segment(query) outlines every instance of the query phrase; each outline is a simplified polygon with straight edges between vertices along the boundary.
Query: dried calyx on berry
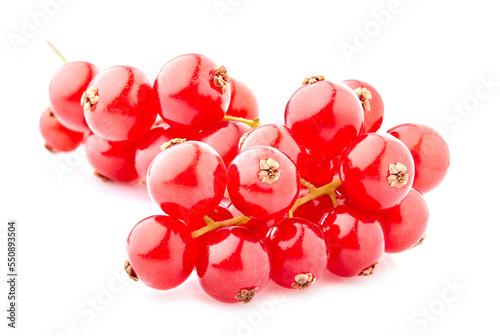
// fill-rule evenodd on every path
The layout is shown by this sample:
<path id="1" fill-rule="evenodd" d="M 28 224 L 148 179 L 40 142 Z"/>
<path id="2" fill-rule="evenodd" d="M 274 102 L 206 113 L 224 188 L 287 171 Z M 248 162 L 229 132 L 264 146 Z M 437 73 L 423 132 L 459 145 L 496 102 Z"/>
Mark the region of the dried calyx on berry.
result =
<path id="1" fill-rule="evenodd" d="M 247 303 L 251 301 L 256 294 L 259 288 L 257 287 L 256 287 L 252 289 L 244 289 L 239 292 L 235 297 L 238 300 L 244 303 Z"/>
<path id="2" fill-rule="evenodd" d="M 361 102 L 364 110 L 366 111 L 370 111 L 371 107 L 370 106 L 370 100 L 372 99 L 372 95 L 370 91 L 366 88 L 362 87 L 360 87 L 354 90 Z"/>
<path id="3" fill-rule="evenodd" d="M 320 75 L 315 75 L 317 76 L 312 76 L 308 78 L 303 79 L 302 84 L 305 85 L 310 84 L 321 81 L 325 80 L 324 76 Z"/>
<path id="4" fill-rule="evenodd" d="M 85 111 L 89 112 L 90 111 L 94 111 L 96 104 L 99 102 L 98 89 L 92 86 L 85 91 L 83 93 L 81 99 L 81 105 L 83 106 L 84 110 Z"/>
<path id="5" fill-rule="evenodd" d="M 389 167 L 389 171 L 390 175 L 387 178 L 388 183 L 392 186 L 395 187 L 400 188 L 407 184 L 409 176 L 408 175 L 406 166 L 398 162 L 395 164 L 390 164 Z"/>
<path id="6" fill-rule="evenodd" d="M 215 68 L 214 71 L 213 77 L 213 81 L 216 87 L 221 89 L 224 94 L 228 89 L 229 82 L 229 78 L 227 74 L 227 69 L 223 66 L 222 65 Z"/>
<path id="7" fill-rule="evenodd" d="M 260 167 L 261 171 L 258 174 L 259 179 L 263 182 L 270 183 L 270 184 L 279 179 L 280 174 L 279 163 L 271 158 L 266 159 L 268 160 L 261 159 L 263 160 L 260 160 Z"/>
<path id="8" fill-rule="evenodd" d="M 171 140 L 170 140 L 162 145 L 161 148 L 162 152 L 163 151 L 177 144 L 179 144 L 184 142 L 187 140 L 184 138 L 176 138 Z"/>
<path id="9" fill-rule="evenodd" d="M 291 285 L 292 288 L 297 289 L 302 289 L 300 290 L 306 289 L 317 280 L 316 279 L 311 273 L 307 273 L 305 274 L 297 274 L 294 279 L 294 281 Z"/>

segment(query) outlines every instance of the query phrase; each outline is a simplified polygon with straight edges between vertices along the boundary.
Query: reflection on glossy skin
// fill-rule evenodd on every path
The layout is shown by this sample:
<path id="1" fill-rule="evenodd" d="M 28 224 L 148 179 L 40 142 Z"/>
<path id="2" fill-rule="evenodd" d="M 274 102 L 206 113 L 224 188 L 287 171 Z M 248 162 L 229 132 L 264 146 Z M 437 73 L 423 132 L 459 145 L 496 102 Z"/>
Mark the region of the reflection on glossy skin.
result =
<path id="1" fill-rule="evenodd" d="M 161 290 L 166 290 L 176 287 L 185 281 L 191 273 L 194 267 L 196 260 L 196 246 L 190 232 L 185 224 L 181 221 L 168 216 L 151 216 L 139 222 L 132 230 L 127 240 L 127 252 L 128 260 L 133 270 L 141 281 L 150 287 Z"/>
<path id="2" fill-rule="evenodd" d="M 342 83 L 335 83 L 324 80 L 303 86 L 295 92 L 288 102 L 285 112 L 285 125 L 292 130 L 295 139 L 313 155 L 320 157 L 331 157 L 340 154 L 344 148 L 361 133 L 363 125 L 363 111 L 359 100 L 351 88 Z"/>
<path id="3" fill-rule="evenodd" d="M 200 285 L 208 295 L 222 302 L 233 303 L 242 301 L 236 297 L 244 290 L 256 291 L 251 296 L 263 289 L 269 281 L 270 265 L 268 253 L 261 239 L 248 229 L 240 227 L 226 227 L 207 233 L 200 245 L 196 267 Z"/>
<path id="4" fill-rule="evenodd" d="M 339 163 L 339 176 L 342 182 L 339 190 L 347 199 L 351 200 L 364 209 L 377 210 L 389 208 L 401 202 L 411 189 L 415 173 L 413 159 L 405 145 L 395 138 L 387 134 L 370 133 L 360 136 L 341 156 Z M 387 181 L 390 174 L 390 164 L 402 163 L 406 168 L 407 180 L 405 184 L 398 187 L 392 185 Z"/>
<path id="5" fill-rule="evenodd" d="M 357 209 L 351 207 L 345 206 L 339 206 L 327 212 L 321 221 L 320 225 L 324 233 L 329 254 L 328 265 L 328 269 L 335 275 L 346 277 L 351 277 L 358 276 L 362 271 L 371 266 L 379 260 L 384 251 L 384 237 L 382 229 L 378 221 Z"/>
<path id="6" fill-rule="evenodd" d="M 393 127 L 387 132 L 403 142 L 409 149 L 415 161 L 415 178 L 413 187 L 421 193 L 425 193 L 435 188 L 444 178 L 450 164 L 450 154 L 449 149 L 445 141 L 437 131 L 425 125 L 413 124 L 408 123 Z"/>
<path id="7" fill-rule="evenodd" d="M 189 222 L 205 215 L 219 204 L 223 196 L 226 184 L 226 171 L 222 159 L 212 147 L 197 141 L 187 141 L 167 148 L 154 159 L 149 169 L 147 179 L 147 185 L 150 196 L 161 208 L 166 213 Z"/>

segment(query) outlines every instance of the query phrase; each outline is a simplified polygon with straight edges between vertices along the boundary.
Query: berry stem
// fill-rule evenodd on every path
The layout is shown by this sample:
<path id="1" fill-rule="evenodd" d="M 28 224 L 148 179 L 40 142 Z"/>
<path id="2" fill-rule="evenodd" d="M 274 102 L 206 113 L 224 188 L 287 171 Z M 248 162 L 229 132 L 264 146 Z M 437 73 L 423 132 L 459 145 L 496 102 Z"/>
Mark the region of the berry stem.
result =
<path id="1" fill-rule="evenodd" d="M 244 123 L 248 125 L 253 128 L 260 126 L 260 118 L 257 118 L 253 120 L 246 119 L 232 116 L 225 115 L 223 119 L 224 120 L 236 121 Z"/>
<path id="2" fill-rule="evenodd" d="M 62 54 L 50 41 L 46 41 L 46 42 L 49 46 L 59 57 L 64 63 L 65 63 L 69 62 L 67 60 Z"/>
<path id="3" fill-rule="evenodd" d="M 331 198 L 335 206 L 337 204 L 334 193 L 334 190 L 338 188 L 341 184 L 340 178 L 335 178 L 333 181 L 321 187 L 317 188 L 311 185 L 313 189 L 308 187 L 304 182 L 311 184 L 306 181 L 302 182 L 301 183 L 310 189 L 310 192 L 306 195 L 300 198 L 296 201 L 291 209 L 290 209 L 288 214 L 290 218 L 293 218 L 293 214 L 296 209 L 307 202 L 316 198 L 320 196 L 328 194 Z"/>
<path id="4" fill-rule="evenodd" d="M 217 222 L 213 220 L 208 216 L 203 217 L 207 225 L 204 227 L 200 229 L 193 232 L 192 231 L 192 236 L 193 238 L 197 238 L 202 235 L 210 231 L 214 230 L 218 228 L 223 227 L 234 225 L 244 224 L 250 220 L 250 218 L 244 215 L 240 215 L 242 216 L 235 217 L 227 220 L 221 221 L 217 221 Z"/>

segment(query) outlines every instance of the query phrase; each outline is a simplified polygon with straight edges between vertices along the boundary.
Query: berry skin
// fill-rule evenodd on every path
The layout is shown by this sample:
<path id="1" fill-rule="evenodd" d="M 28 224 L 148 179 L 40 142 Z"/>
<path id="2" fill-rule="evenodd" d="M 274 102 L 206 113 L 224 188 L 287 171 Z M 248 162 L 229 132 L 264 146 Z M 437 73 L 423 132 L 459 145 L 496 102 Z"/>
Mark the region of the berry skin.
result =
<path id="1" fill-rule="evenodd" d="M 302 148 L 300 147 L 292 136 L 289 129 L 282 125 L 268 124 L 264 124 L 254 129 L 240 140 L 240 151 L 257 146 L 269 146 L 277 149 L 288 156 L 293 161 L 300 171 L 305 168 L 305 154 Z"/>
<path id="2" fill-rule="evenodd" d="M 138 69 L 128 66 L 114 66 L 99 72 L 90 83 L 87 89 L 80 98 L 86 120 L 93 133 L 109 141 L 126 141 L 135 140 L 143 136 L 154 124 L 159 108 L 156 98 L 145 74 Z"/>
<path id="3" fill-rule="evenodd" d="M 271 217 L 275 218 L 283 215 L 292 207 L 298 196 L 300 189 L 300 180 L 298 172 L 295 165 L 287 156 L 276 149 L 266 146 L 256 146 L 239 153 L 228 168 L 228 180 L 227 189 L 229 197 L 236 208 L 249 217 L 260 219 L 267 219 Z"/>
<path id="4" fill-rule="evenodd" d="M 45 146 L 49 151 L 54 153 L 59 152 L 68 152 L 76 149 L 82 142 L 84 138 L 84 133 L 75 132 L 61 125 L 48 107 L 42 114 L 39 123 L 39 129 L 41 134 L 45 141 Z"/>
<path id="5" fill-rule="evenodd" d="M 427 126 L 407 123 L 393 127 L 387 132 L 402 141 L 409 149 L 415 162 L 415 176 L 413 188 L 422 193 L 427 193 L 436 187 L 444 178 L 450 164 L 450 154 L 449 149 L 445 141 L 437 131 Z"/>
<path id="6" fill-rule="evenodd" d="M 352 277 L 360 275 L 370 275 L 375 270 L 376 264 L 384 252 L 384 235 L 379 222 L 360 210 L 353 208 L 345 206 L 339 206 L 328 211 L 321 220 L 320 225 L 324 234 L 329 255 L 328 264 L 327 268 L 331 272 L 336 275 L 344 277 Z"/>
<path id="7" fill-rule="evenodd" d="M 128 259 L 131 269 L 129 275 L 135 276 L 148 286 L 160 290 L 167 290 L 178 286 L 186 280 L 192 272 L 196 262 L 196 256 L 197 252 L 196 245 L 186 225 L 180 220 L 167 216 L 163 216 L 157 215 L 146 218 L 141 221 L 133 228 L 128 237 L 126 248 Z"/>
<path id="8" fill-rule="evenodd" d="M 277 284 L 286 288 L 305 289 L 322 276 L 326 269 L 328 258 L 326 245 L 323 233 L 317 225 L 307 220 L 296 218 L 287 218 L 275 225 L 269 232 L 265 240 L 269 253 L 271 261 L 271 279 Z"/>
<path id="9" fill-rule="evenodd" d="M 89 129 L 85 120 L 84 114 L 80 103 L 82 92 L 86 90 L 88 85 L 92 79 L 99 71 L 97 67 L 89 62 L 76 61 L 65 63 L 54 75 L 49 86 L 49 92 L 50 106 L 52 111 L 60 123 L 71 130 L 82 133 L 86 133 Z"/>
<path id="10" fill-rule="evenodd" d="M 402 142 L 387 134 L 370 133 L 360 136 L 342 155 L 339 162 L 339 176 L 342 182 L 339 191 L 347 199 L 351 200 L 360 207 L 369 210 L 379 210 L 393 207 L 404 199 L 412 187 L 415 172 L 413 159 L 409 150 Z"/>
<path id="11" fill-rule="evenodd" d="M 166 126 L 158 126 L 149 130 L 137 143 L 137 150 L 135 160 L 136 169 L 139 176 L 139 183 L 146 185 L 147 172 L 150 165 L 154 158 L 162 151 L 161 146 L 171 140 L 177 138 L 186 138 L 190 135 L 186 136 L 181 130 Z"/>
<path id="12" fill-rule="evenodd" d="M 373 133 L 380 129 L 383 121 L 384 113 L 384 105 L 381 97 L 377 90 L 373 86 L 366 82 L 357 80 L 345 80 L 344 83 L 355 91 L 356 94 L 359 98 L 362 104 L 364 117 L 364 133 Z"/>
<path id="13" fill-rule="evenodd" d="M 217 151 L 224 161 L 224 162 L 227 167 L 238 153 L 238 147 L 240 138 L 252 129 L 251 127 L 243 123 L 235 121 L 221 121 L 203 130 L 196 139 L 209 145 Z"/>
<path id="14" fill-rule="evenodd" d="M 261 238 L 264 239 L 272 227 L 285 218 L 285 216 L 281 217 L 268 219 L 262 220 L 264 219 L 251 219 L 247 222 L 239 225 L 240 227 L 244 227 L 250 230 L 256 234 Z"/>
<path id="15" fill-rule="evenodd" d="M 154 86 L 161 108 L 160 116 L 171 126 L 188 127 L 199 130 L 203 129 L 210 125 L 222 120 L 228 107 L 231 95 L 230 85 L 224 67 L 217 67 L 215 63 L 205 56 L 198 54 L 185 54 L 177 57 L 168 62 L 161 70 L 155 81 Z"/>
<path id="16" fill-rule="evenodd" d="M 134 180 L 138 177 L 135 166 L 135 160 L 136 144 L 133 142 L 112 142 L 101 138 L 96 135 L 92 134 L 87 139 L 85 143 L 86 155 L 88 161 L 95 171 L 95 175 L 106 181 L 129 182 Z"/>
<path id="17" fill-rule="evenodd" d="M 206 215 L 219 204 L 223 196 L 226 185 L 226 170 L 222 159 L 212 147 L 197 141 L 188 141 L 171 145 L 156 156 L 149 168 L 147 176 L 147 187 L 150 195 L 154 202 L 160 206 L 163 211 L 171 216 L 182 219 L 186 222 L 192 222 Z"/>
<path id="18" fill-rule="evenodd" d="M 242 118 L 246 119 L 253 120 L 259 117 L 259 111 L 257 99 L 253 93 L 250 88 L 240 81 L 230 77 L 231 95 L 230 102 L 226 112 L 226 115 Z"/>
<path id="19" fill-rule="evenodd" d="M 305 163 L 299 171 L 302 178 L 309 182 L 318 187 L 326 184 L 332 181 L 337 174 L 339 169 L 338 164 L 340 156 L 336 156 L 332 158 L 326 158 L 313 156 L 309 154 L 305 154 Z"/>
<path id="20" fill-rule="evenodd" d="M 429 211 L 426 203 L 422 195 L 417 191 L 412 189 L 406 197 L 401 203 L 394 207 L 380 212 L 377 216 L 384 232 L 385 246 L 385 252 L 392 253 L 398 253 L 409 249 L 416 245 L 422 238 L 425 234 L 427 227 L 429 215 Z"/>
<path id="21" fill-rule="evenodd" d="M 363 111 L 358 98 L 348 86 L 342 83 L 335 83 L 325 80 L 321 80 L 303 86 L 294 93 L 288 102 L 285 111 L 285 124 L 292 132 L 296 140 L 313 155 L 319 157 L 332 157 L 340 154 L 345 147 L 359 135 L 363 127 Z"/>
<path id="22" fill-rule="evenodd" d="M 248 302 L 265 287 L 269 280 L 270 270 L 270 263 L 267 250 L 261 239 L 248 229 L 240 227 L 227 227 L 208 232 L 200 244 L 196 266 L 199 282 L 204 291 L 214 299 L 227 303 Z"/>

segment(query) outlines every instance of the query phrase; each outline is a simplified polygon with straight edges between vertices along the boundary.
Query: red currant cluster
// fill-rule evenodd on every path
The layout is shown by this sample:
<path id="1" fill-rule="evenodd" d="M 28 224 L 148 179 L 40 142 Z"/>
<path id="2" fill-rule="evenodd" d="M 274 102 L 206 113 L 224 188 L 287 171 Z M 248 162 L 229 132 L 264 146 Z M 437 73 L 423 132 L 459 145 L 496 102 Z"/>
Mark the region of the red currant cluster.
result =
<path id="1" fill-rule="evenodd" d="M 219 66 L 203 55 L 187 54 L 172 59 L 162 68 L 152 87 L 143 72 L 130 66 L 116 66 L 100 71 L 92 64 L 85 62 L 67 62 L 54 76 L 50 84 L 50 108 L 41 116 L 40 129 L 50 151 L 71 151 L 84 141 L 88 160 L 100 178 L 115 181 L 139 181 L 147 186 L 151 198 L 166 214 L 145 218 L 133 228 L 127 240 L 127 260 L 125 268 L 130 277 L 156 289 L 163 290 L 174 288 L 186 280 L 195 268 L 202 288 L 208 295 L 222 302 L 248 302 L 265 287 L 269 279 L 286 288 L 306 289 L 327 271 L 342 277 L 366 276 L 373 273 L 382 254 L 401 252 L 420 244 L 424 238 L 428 221 L 428 208 L 421 194 L 430 191 L 443 180 L 449 165 L 449 150 L 441 136 L 431 128 L 415 124 L 405 124 L 394 127 L 386 133 L 378 133 L 384 114 L 384 106 L 378 91 L 368 83 L 351 79 L 340 83 L 325 80 L 321 75 L 307 78 L 289 100 L 284 113 L 285 125 L 266 124 L 259 126 L 257 101 L 249 88 L 240 82 L 229 78 L 225 67 Z"/>

